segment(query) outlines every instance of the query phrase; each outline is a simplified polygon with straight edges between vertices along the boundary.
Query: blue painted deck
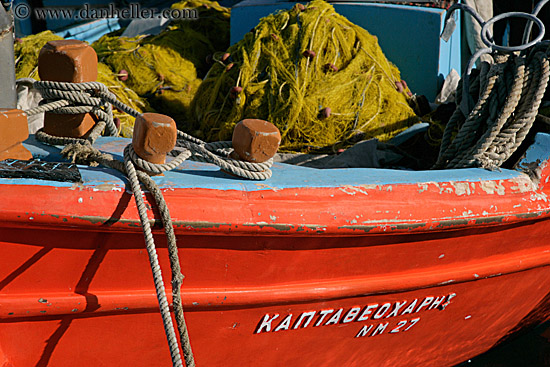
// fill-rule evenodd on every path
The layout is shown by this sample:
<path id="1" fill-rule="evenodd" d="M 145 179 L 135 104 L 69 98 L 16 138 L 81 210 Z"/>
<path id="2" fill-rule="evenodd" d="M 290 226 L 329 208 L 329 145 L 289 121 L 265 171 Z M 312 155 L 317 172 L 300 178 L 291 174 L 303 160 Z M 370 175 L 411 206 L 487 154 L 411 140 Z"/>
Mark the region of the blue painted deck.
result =
<path id="1" fill-rule="evenodd" d="M 415 171 L 363 168 L 329 169 L 324 170 L 276 163 L 273 167 L 273 178 L 263 181 L 253 181 L 235 178 L 223 172 L 216 166 L 210 164 L 186 161 L 176 170 L 166 173 L 164 177 L 153 178 L 161 188 L 199 188 L 221 190 L 256 191 L 290 188 L 320 188 L 362 185 L 409 184 L 428 182 L 465 181 L 474 182 L 492 180 L 503 180 L 521 176 L 521 172 L 513 170 L 490 171 L 476 168 L 429 171 Z M 115 170 L 99 167 L 78 166 L 85 186 L 92 187 L 107 183 L 124 190 L 126 180 L 123 175 Z M 31 136 L 24 144 L 33 153 L 34 157 L 45 161 L 54 162 L 65 161 L 60 155 L 60 148 L 44 145 Z M 526 155 L 525 162 L 545 161 L 550 158 L 550 134 L 538 134 L 535 142 Z M 101 137 L 95 146 L 102 151 L 110 153 L 121 160 L 124 147 L 129 143 L 130 139 L 107 137 Z M 0 184 L 41 185 L 63 187 L 71 187 L 73 183 L 68 183 L 30 179 L 1 179 Z"/>

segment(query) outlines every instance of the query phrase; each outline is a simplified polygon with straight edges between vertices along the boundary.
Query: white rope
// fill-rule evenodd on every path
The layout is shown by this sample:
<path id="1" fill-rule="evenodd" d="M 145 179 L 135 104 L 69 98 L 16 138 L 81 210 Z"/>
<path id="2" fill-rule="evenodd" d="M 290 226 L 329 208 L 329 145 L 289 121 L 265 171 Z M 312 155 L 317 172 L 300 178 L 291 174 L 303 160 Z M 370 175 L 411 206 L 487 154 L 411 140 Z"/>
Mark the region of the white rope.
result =
<path id="1" fill-rule="evenodd" d="M 126 171 L 139 214 L 147 250 L 151 266 L 159 306 L 170 351 L 173 367 L 183 367 L 180 353 L 179 346 L 171 316 L 168 302 L 162 277 L 162 274 L 154 241 L 147 214 L 147 210 L 142 196 L 143 194 L 141 190 L 135 168 L 129 154 L 129 144 L 124 152 L 124 160 Z"/>
<path id="2" fill-rule="evenodd" d="M 549 62 L 550 49 L 540 50 L 547 45 L 542 40 L 544 33 L 544 25 L 535 15 L 522 13 L 507 13 L 496 16 L 485 22 L 473 9 L 461 4 L 455 4 L 449 10 L 446 19 L 451 19 L 451 13 L 458 9 L 469 11 L 482 26 L 481 37 L 488 48 L 477 51 L 469 62 L 459 87 L 457 108 L 446 127 L 443 136 L 438 159 L 433 168 L 450 168 L 481 167 L 489 169 L 495 169 L 501 166 L 520 146 L 532 126 L 549 80 L 550 72 Z M 495 44 L 489 31 L 489 26 L 495 22 L 510 17 L 528 18 L 529 22 L 525 32 L 529 36 L 532 23 L 538 24 L 539 33 L 535 39 L 520 46 L 506 47 Z M 490 67 L 484 62 L 478 77 L 470 80 L 475 62 L 483 54 L 490 54 L 495 61 Z M 474 106 L 475 95 L 479 96 Z M 519 55 L 516 51 L 522 51 Z"/>
<path id="3" fill-rule="evenodd" d="M 28 115 L 49 112 L 64 114 L 95 113 L 101 120 L 94 126 L 87 139 L 49 136 L 41 128 L 36 135 L 39 140 L 54 145 L 67 145 L 61 153 L 78 163 L 94 165 L 101 164 L 114 168 L 126 174 L 137 206 L 153 275 L 156 293 L 173 364 L 174 367 L 183 367 L 179 346 L 171 316 L 157 253 L 140 186 L 141 181 L 152 194 L 160 213 L 168 241 L 168 248 L 172 273 L 172 290 L 174 310 L 186 366 L 195 367 L 195 362 L 184 317 L 181 295 L 182 276 L 174 231 L 168 207 L 161 192 L 156 184 L 147 174 L 159 174 L 176 168 L 187 159 L 216 164 L 223 170 L 236 176 L 256 180 L 263 180 L 271 177 L 272 160 L 262 163 L 245 162 L 229 158 L 233 148 L 231 142 L 206 143 L 178 130 L 178 145 L 185 149 L 176 157 L 167 164 L 153 164 L 139 157 L 130 143 L 124 150 L 124 163 L 116 160 L 111 156 L 100 152 L 91 146 L 104 129 L 111 135 L 117 134 L 112 115 L 112 105 L 136 118 L 139 113 L 118 100 L 103 84 L 97 82 L 81 83 L 37 82 L 33 84 L 41 93 L 46 102 L 35 108 L 26 111 Z M 139 167 L 143 171 L 136 171 L 135 166 Z"/>

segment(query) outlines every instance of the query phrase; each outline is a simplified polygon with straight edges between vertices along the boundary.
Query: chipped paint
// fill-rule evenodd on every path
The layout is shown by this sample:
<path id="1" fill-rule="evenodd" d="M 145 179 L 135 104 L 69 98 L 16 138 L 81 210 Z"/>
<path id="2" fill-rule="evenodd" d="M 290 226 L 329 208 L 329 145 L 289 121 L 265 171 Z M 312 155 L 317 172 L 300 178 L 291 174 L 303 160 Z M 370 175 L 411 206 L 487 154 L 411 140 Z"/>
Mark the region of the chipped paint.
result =
<path id="1" fill-rule="evenodd" d="M 276 192 L 279 190 L 281 190 L 281 188 L 269 186 L 269 185 L 262 183 L 256 183 L 255 186 L 259 189 L 265 189 L 272 190 Z"/>
<path id="2" fill-rule="evenodd" d="M 77 190 L 81 191 L 82 190 L 85 188 L 84 184 L 81 182 L 76 182 L 78 183 L 73 183 L 69 189 L 72 190 Z"/>
<path id="3" fill-rule="evenodd" d="M 434 227 L 442 230 L 442 228 L 458 226 L 465 226 L 469 224 L 469 220 L 465 219 L 452 219 L 448 220 L 444 220 L 438 221 L 438 225 Z"/>
<path id="4" fill-rule="evenodd" d="M 540 217 L 544 214 L 540 212 L 535 212 L 533 213 L 529 213 L 519 214 L 515 215 L 516 218 L 521 219 L 528 219 Z M 545 213 L 548 214 L 548 213 L 549 212 Z"/>
<path id="5" fill-rule="evenodd" d="M 439 191 L 439 194 L 448 193 L 453 193 L 453 189 L 449 187 L 446 186 L 446 183 L 431 182 L 431 184 L 435 186 Z"/>
<path id="6" fill-rule="evenodd" d="M 504 221 L 505 217 L 506 216 L 497 216 L 499 217 L 480 218 L 476 218 L 474 222 L 476 225 L 493 224 L 497 223 L 501 223 Z"/>
<path id="7" fill-rule="evenodd" d="M 375 225 L 346 225 L 338 227 L 338 229 L 346 229 L 356 231 L 362 231 L 366 233 L 378 228 L 382 228 L 385 232 L 388 228 L 391 230 L 411 230 L 424 227 L 428 224 L 424 223 L 401 223 L 399 224 L 395 224 L 387 225 L 383 224 Z"/>
<path id="8" fill-rule="evenodd" d="M 365 187 L 361 187 L 345 185 L 344 186 L 337 188 L 341 191 L 349 195 L 355 195 L 358 193 L 368 196 L 368 192 L 367 192 Z"/>
<path id="9" fill-rule="evenodd" d="M 106 192 L 111 191 L 115 191 L 122 192 L 123 190 L 123 188 L 116 184 L 110 183 L 102 183 L 104 184 L 100 184 L 93 187 L 92 190 L 97 192 L 98 191 L 102 191 Z"/>
<path id="10" fill-rule="evenodd" d="M 141 223 L 137 220 L 132 220 L 120 218 L 109 218 L 93 216 L 73 216 L 70 218 L 87 221 L 93 224 L 100 224 L 119 223 L 127 225 L 131 227 L 141 227 Z M 231 223 L 203 222 L 200 221 L 194 222 L 173 221 L 174 227 L 184 227 L 194 229 L 207 229 L 224 227 L 231 226 Z M 159 220 L 150 219 L 149 222 L 151 226 L 161 226 L 161 221 Z"/>
<path id="11" fill-rule="evenodd" d="M 418 183 L 417 186 L 419 187 L 418 192 L 420 193 L 424 192 L 428 190 L 429 186 L 427 183 Z"/>
<path id="12" fill-rule="evenodd" d="M 535 191 L 537 188 L 534 182 L 527 176 L 520 176 L 522 177 L 511 178 L 510 182 L 515 185 L 510 186 L 510 189 L 515 192 L 522 193 L 533 191 Z"/>
<path id="13" fill-rule="evenodd" d="M 483 181 L 479 183 L 481 189 L 486 193 L 492 195 L 496 194 L 501 195 L 505 195 L 505 188 L 502 180 L 497 181 Z"/>
<path id="14" fill-rule="evenodd" d="M 202 222 L 172 222 L 175 224 L 173 225 L 182 226 L 194 229 L 206 229 L 219 228 L 223 226 L 231 226 L 231 223 L 224 223 Z"/>
<path id="15" fill-rule="evenodd" d="M 449 183 L 454 189 L 455 194 L 459 196 L 466 195 L 470 195 L 472 192 L 470 188 L 470 184 L 467 182 L 456 182 L 450 181 Z"/>
<path id="16" fill-rule="evenodd" d="M 547 195 L 543 192 L 533 192 L 530 197 L 532 201 L 541 201 L 548 202 Z"/>
<path id="17" fill-rule="evenodd" d="M 270 228 L 271 228 L 283 231 L 290 231 L 295 226 L 288 224 L 270 224 L 266 222 L 258 222 L 256 223 L 244 223 L 243 226 L 248 227 L 258 227 L 261 229 L 265 227 Z"/>

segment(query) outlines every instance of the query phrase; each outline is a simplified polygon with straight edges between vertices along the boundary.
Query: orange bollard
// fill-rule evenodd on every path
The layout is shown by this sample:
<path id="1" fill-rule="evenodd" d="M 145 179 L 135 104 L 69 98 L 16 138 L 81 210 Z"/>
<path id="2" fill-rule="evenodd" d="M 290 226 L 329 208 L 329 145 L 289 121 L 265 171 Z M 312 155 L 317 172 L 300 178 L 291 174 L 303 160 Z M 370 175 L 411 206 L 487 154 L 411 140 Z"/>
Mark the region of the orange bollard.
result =
<path id="1" fill-rule="evenodd" d="M 245 119 L 236 125 L 232 136 L 233 148 L 235 152 L 241 159 L 249 162 L 260 163 L 264 162 L 270 159 L 276 154 L 281 140 L 281 136 L 277 127 L 271 123 L 267 121 L 256 119 Z"/>
<path id="2" fill-rule="evenodd" d="M 38 61 L 38 70 L 41 80 L 46 81 L 53 81 L 78 83 L 96 81 L 98 73 L 97 67 L 98 63 L 97 56 L 94 49 L 85 42 L 77 40 L 57 40 L 55 41 L 50 41 L 40 50 Z M 47 112 L 44 119 L 44 132 L 54 136 L 78 138 L 86 137 L 96 123 L 96 117 L 90 113 L 73 115 L 65 114 L 58 114 Z"/>
<path id="3" fill-rule="evenodd" d="M 0 108 L 0 160 L 11 159 L 27 160 L 32 159 L 32 155 L 22 144 L 23 141 L 27 139 L 29 135 L 27 121 L 27 115 L 23 111 L 15 109 L 6 109 Z"/>
<path id="4" fill-rule="evenodd" d="M 156 113 L 144 113 L 137 117 L 135 121 L 132 143 L 134 150 L 138 156 L 147 161 L 156 164 L 165 164 L 166 154 L 173 150 L 176 144 L 177 136 L 177 129 L 175 121 L 168 116 Z"/>

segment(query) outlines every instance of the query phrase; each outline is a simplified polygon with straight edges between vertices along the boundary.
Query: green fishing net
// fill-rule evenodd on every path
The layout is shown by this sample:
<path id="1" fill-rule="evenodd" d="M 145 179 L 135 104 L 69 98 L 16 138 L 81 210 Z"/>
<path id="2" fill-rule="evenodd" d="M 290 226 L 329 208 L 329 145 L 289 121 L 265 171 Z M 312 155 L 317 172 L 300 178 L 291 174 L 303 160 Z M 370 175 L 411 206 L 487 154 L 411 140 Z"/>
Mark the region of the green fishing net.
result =
<path id="1" fill-rule="evenodd" d="M 16 72 L 16 78 L 23 78 L 30 77 L 39 80 L 38 69 L 38 57 L 40 49 L 49 41 L 64 39 L 54 34 L 50 31 L 46 31 L 41 33 L 20 39 L 15 44 Z M 147 102 L 141 98 L 132 90 L 119 80 L 116 74 L 105 64 L 98 63 L 98 81 L 106 85 L 110 91 L 117 95 L 118 99 L 140 112 L 151 110 Z M 134 118 L 124 113 L 114 110 L 112 115 L 116 118 L 119 118 L 121 123 L 120 134 L 125 137 L 132 137 Z"/>
<path id="2" fill-rule="evenodd" d="M 285 150 L 301 150 L 350 145 L 354 139 L 373 138 L 385 141 L 419 120 L 408 104 L 407 89 L 395 90 L 401 79 L 398 69 L 386 59 L 375 37 L 337 13 L 332 6 L 321 0 L 314 0 L 305 7 L 299 3 L 288 11 L 281 11 L 263 18 L 258 25 L 239 42 L 228 49 L 226 53 L 219 52 L 214 55 L 214 64 L 198 90 L 191 107 L 194 123 L 188 130 L 208 140 L 230 140 L 235 123 L 245 118 L 258 118 L 270 121 L 280 129 L 282 136 L 281 148 Z"/>
<path id="3" fill-rule="evenodd" d="M 198 9 L 199 20 L 183 20 L 173 21 L 170 26 L 156 36 L 120 37 L 119 32 L 105 35 L 92 44 L 98 55 L 99 60 L 107 64 L 116 72 L 124 71 L 128 73 L 128 78 L 125 82 L 127 86 L 149 101 L 153 108 L 160 112 L 168 115 L 179 122 L 188 120 L 188 108 L 201 81 L 200 77 L 207 71 L 206 58 L 215 51 L 226 49 L 229 43 L 229 9 L 219 6 L 217 2 L 205 0 L 191 0 L 173 4 L 171 8 L 186 9 Z"/>

